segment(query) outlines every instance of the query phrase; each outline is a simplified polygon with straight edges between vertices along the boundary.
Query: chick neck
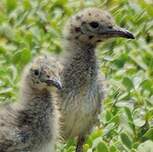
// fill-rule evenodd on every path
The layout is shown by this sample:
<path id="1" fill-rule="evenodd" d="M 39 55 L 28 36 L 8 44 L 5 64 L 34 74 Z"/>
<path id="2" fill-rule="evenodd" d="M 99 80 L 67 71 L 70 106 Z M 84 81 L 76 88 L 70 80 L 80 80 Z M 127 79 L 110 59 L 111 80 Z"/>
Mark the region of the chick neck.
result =
<path id="1" fill-rule="evenodd" d="M 80 92 L 83 89 L 87 89 L 92 86 L 96 79 L 97 73 L 97 63 L 95 51 L 96 45 L 95 46 L 91 44 L 87 43 L 80 42 L 76 40 L 65 39 L 65 46 L 64 48 L 67 53 L 68 54 L 65 62 L 64 71 L 63 75 L 64 91 L 69 92 L 73 90 Z"/>

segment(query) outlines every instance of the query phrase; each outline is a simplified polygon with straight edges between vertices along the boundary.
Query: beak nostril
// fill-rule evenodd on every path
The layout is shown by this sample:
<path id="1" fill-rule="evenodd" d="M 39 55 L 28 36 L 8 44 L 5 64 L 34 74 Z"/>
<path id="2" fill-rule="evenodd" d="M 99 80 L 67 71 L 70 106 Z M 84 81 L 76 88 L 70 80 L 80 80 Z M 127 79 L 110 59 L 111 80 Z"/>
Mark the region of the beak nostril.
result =
<path id="1" fill-rule="evenodd" d="M 109 25 L 111 26 L 108 26 L 109 29 L 113 29 L 113 26 Z"/>
<path id="2" fill-rule="evenodd" d="M 95 36 L 91 35 L 90 34 L 89 39 L 91 39 Z"/>
<path id="3" fill-rule="evenodd" d="M 80 32 L 81 31 L 80 27 L 75 27 L 75 32 Z"/>

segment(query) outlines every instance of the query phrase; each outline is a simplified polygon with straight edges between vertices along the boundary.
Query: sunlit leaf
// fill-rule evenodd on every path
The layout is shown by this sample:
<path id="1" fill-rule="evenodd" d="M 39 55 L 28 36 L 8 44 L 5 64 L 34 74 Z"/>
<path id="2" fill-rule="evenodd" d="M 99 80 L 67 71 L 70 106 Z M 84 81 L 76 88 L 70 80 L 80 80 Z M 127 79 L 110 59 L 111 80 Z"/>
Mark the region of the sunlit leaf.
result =
<path id="1" fill-rule="evenodd" d="M 153 148 L 153 142 L 149 140 L 147 141 L 146 141 L 138 146 L 137 152 L 152 152 Z"/>

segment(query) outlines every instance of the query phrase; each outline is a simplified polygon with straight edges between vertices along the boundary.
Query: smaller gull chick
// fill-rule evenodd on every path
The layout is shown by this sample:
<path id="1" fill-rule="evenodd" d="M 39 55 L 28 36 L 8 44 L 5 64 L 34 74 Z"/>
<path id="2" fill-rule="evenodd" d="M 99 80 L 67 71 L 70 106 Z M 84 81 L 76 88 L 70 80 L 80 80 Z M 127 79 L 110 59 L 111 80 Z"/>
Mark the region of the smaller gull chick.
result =
<path id="1" fill-rule="evenodd" d="M 51 58 L 48 59 L 46 56 L 39 56 L 26 68 L 23 77 L 21 89 L 20 102 L 13 104 L 8 105 L 4 105 L 0 107 L 0 152 L 54 152 L 54 148 L 56 141 L 58 137 L 59 127 L 59 115 L 58 106 L 55 99 L 58 98 L 56 94 L 56 89 L 51 89 L 54 88 L 61 89 L 61 85 L 59 75 L 59 70 L 57 61 L 55 59 Z"/>

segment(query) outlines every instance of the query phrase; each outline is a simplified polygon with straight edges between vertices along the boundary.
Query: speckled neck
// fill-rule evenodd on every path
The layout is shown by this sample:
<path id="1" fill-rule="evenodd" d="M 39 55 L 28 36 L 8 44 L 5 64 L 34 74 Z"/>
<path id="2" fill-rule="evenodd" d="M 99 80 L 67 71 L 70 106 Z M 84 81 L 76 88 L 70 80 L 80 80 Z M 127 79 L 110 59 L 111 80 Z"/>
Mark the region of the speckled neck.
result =
<path id="1" fill-rule="evenodd" d="M 97 74 L 97 64 L 95 52 L 95 46 L 88 44 L 82 44 L 74 43 L 67 41 L 65 48 L 65 52 L 66 50 L 68 52 L 68 56 L 65 61 L 64 72 L 63 77 L 63 81 L 64 91 L 66 92 L 70 92 L 73 90 L 75 90 L 75 92 L 80 92 L 82 88 L 83 89 L 89 88 L 89 85 L 93 85 L 92 84 L 96 78 Z M 71 45 L 68 45 L 69 44 Z"/>
<path id="2" fill-rule="evenodd" d="M 31 123 L 34 122 L 36 123 L 30 125 L 35 125 L 33 126 L 37 127 L 37 120 L 40 125 L 45 123 L 45 121 L 48 122 L 48 119 L 44 120 L 40 123 L 41 118 L 45 115 L 47 116 L 44 118 L 48 118 L 52 110 L 52 95 L 49 90 L 46 89 L 42 90 L 37 90 L 33 88 L 24 80 L 22 83 L 21 96 L 21 104 L 23 108 L 23 114 L 20 113 L 20 116 L 24 119 L 23 117 L 29 116 L 32 120 L 31 119 Z M 26 115 L 24 114 L 25 112 L 26 114 Z"/>
<path id="3" fill-rule="evenodd" d="M 52 133 L 50 127 L 50 118 L 54 117 L 53 116 L 52 113 L 55 111 L 54 106 L 52 103 L 52 99 L 51 94 L 49 91 L 45 90 L 41 91 L 37 91 L 32 88 L 28 85 L 27 81 L 26 81 L 21 85 L 23 85 L 21 91 L 21 102 L 19 103 L 19 107 L 17 115 L 17 126 L 21 131 L 19 135 L 19 137 L 26 145 L 27 143 L 27 151 L 34 151 L 31 149 L 36 149 L 34 150 L 38 151 L 37 148 L 40 149 L 40 145 L 44 145 L 50 141 L 52 137 Z"/>

